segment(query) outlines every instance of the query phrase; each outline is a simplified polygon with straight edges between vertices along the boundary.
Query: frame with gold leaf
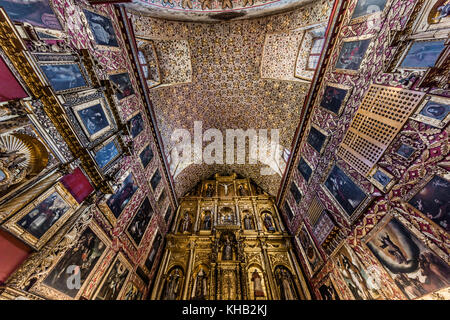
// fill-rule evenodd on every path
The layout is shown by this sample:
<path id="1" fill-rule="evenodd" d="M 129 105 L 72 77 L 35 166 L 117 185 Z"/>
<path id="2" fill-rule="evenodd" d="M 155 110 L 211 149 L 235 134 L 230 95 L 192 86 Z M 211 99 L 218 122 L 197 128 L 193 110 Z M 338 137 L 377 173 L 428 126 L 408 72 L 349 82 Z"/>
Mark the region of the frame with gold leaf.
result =
<path id="1" fill-rule="evenodd" d="M 133 273 L 132 274 L 128 281 L 125 285 L 125 290 L 123 290 L 121 295 L 118 300 L 143 300 L 145 297 L 146 286 L 144 282 L 137 274 Z"/>
<path id="2" fill-rule="evenodd" d="M 375 36 L 371 34 L 367 34 L 369 35 L 362 35 L 362 36 L 346 38 L 342 39 L 339 48 L 336 61 L 333 67 L 333 72 L 354 75 L 359 74 L 361 67 L 364 63 L 367 53 L 370 48 L 371 42 L 370 40 Z M 355 42 L 360 41 L 366 41 L 364 40 L 369 40 L 367 47 L 364 52 L 361 56 L 361 60 L 358 66 L 358 69 L 349 69 L 337 67 L 337 65 L 343 51 L 344 45 L 347 43 Z"/>
<path id="3" fill-rule="evenodd" d="M 450 98 L 442 96 L 431 95 L 427 95 L 419 106 L 416 111 L 410 118 L 419 122 L 425 123 L 438 128 L 443 129 L 450 121 Z M 445 111 L 448 113 L 441 118 L 443 119 L 435 118 L 431 117 L 424 114 L 424 109 L 428 104 L 433 102 L 439 105 L 446 105 Z"/>

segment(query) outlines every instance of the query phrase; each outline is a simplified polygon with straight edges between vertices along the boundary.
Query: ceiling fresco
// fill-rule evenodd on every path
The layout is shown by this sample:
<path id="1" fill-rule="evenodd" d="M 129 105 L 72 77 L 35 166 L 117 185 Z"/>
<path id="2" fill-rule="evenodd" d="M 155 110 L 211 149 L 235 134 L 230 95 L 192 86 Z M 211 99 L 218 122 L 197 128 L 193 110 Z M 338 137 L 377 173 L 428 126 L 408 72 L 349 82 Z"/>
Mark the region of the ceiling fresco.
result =
<path id="1" fill-rule="evenodd" d="M 173 20 L 210 22 L 216 22 L 221 20 L 244 19 L 259 17 L 266 15 L 278 13 L 304 5 L 311 2 L 311 0 L 133 0 L 131 4 L 126 4 L 127 8 L 133 10 L 155 17 Z"/>
<path id="2" fill-rule="evenodd" d="M 154 40 L 159 63 L 162 71 L 163 85 L 149 89 L 150 97 L 154 108 L 166 155 L 170 157 L 171 151 L 177 143 L 170 140 L 175 129 L 187 129 L 193 137 L 194 121 L 202 121 L 203 132 L 213 127 L 223 132 L 227 129 L 268 129 L 270 137 L 271 129 L 279 129 L 279 145 L 283 148 L 289 149 L 299 120 L 300 112 L 310 84 L 293 77 L 300 43 L 300 39 L 294 46 L 286 46 L 286 39 L 301 38 L 298 30 L 328 20 L 331 8 L 331 1 L 319 1 L 304 8 L 298 8 L 287 13 L 249 20 L 210 24 L 161 20 L 137 14 L 130 14 L 136 37 Z M 276 196 L 284 167 L 280 168 L 279 173 L 269 170 L 265 174 L 261 174 L 268 165 L 260 163 L 249 165 L 247 160 L 245 164 L 190 164 L 174 178 L 177 195 L 182 196 L 199 182 L 217 172 L 224 173 L 235 172 L 252 179 L 271 194 Z M 180 49 L 171 51 L 176 56 L 168 57 L 169 50 L 163 48 L 169 44 Z M 268 71 L 262 70 L 263 51 L 271 61 L 265 59 L 264 66 Z M 270 74 L 270 79 L 262 78 L 262 74 Z"/>

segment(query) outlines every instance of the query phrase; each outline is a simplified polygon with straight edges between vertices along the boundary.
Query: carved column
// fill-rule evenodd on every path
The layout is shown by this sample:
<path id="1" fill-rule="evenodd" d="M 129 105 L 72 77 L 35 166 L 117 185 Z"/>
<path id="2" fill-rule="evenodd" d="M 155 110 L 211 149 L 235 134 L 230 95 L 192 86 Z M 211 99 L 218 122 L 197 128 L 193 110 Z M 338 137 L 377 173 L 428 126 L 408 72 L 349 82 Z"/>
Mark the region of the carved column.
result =
<path id="1" fill-rule="evenodd" d="M 263 256 L 265 267 L 269 280 L 269 286 L 273 299 L 280 299 L 280 298 L 276 289 L 276 285 L 274 281 L 274 276 L 272 271 L 272 267 L 270 262 L 266 247 L 266 243 L 265 240 L 260 239 L 261 250 L 263 254 Z"/>
<path id="2" fill-rule="evenodd" d="M 199 198 L 197 201 L 197 213 L 194 227 L 193 232 L 194 233 L 200 230 L 199 225 L 200 216 L 201 210 L 201 201 Z"/>
<path id="3" fill-rule="evenodd" d="M 273 208 L 274 208 L 276 216 L 277 216 L 278 226 L 279 224 L 280 230 L 281 232 L 285 232 L 286 230 L 283 223 L 281 219 L 280 213 L 277 207 L 273 201 L 271 200 Z"/>
<path id="4" fill-rule="evenodd" d="M 238 204 L 238 200 L 237 198 L 233 199 L 235 200 L 235 207 L 237 220 L 237 224 L 240 228 L 241 224 L 241 221 L 240 212 Z"/>
<path id="5" fill-rule="evenodd" d="M 187 265 L 187 269 L 185 279 L 184 287 L 183 291 L 182 300 L 186 300 L 188 291 L 189 281 L 191 277 L 192 268 L 194 251 L 196 246 L 195 242 L 193 241 L 192 240 L 189 244 L 190 249 L 188 261 Z"/>
<path id="6" fill-rule="evenodd" d="M 255 199 L 252 199 L 252 203 L 255 219 L 256 228 L 258 231 L 262 231 L 262 221 L 261 223 L 260 217 L 257 206 L 256 201 Z"/>

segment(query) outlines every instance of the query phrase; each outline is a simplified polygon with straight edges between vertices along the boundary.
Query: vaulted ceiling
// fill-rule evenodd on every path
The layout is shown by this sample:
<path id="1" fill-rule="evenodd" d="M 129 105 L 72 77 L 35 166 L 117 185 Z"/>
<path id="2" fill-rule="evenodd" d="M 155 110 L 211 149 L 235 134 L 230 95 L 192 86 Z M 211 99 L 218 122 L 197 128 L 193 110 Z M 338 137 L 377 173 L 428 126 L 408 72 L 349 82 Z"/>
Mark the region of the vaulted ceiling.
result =
<path id="1" fill-rule="evenodd" d="M 248 20 L 240 20 L 210 24 L 206 23 L 173 21 L 150 17 L 146 12 L 133 10 L 133 4 L 129 10 L 136 38 L 149 40 L 154 44 L 160 76 L 160 84 L 148 90 L 154 108 L 166 155 L 170 157 L 175 142 L 171 141 L 171 136 L 175 129 L 188 129 L 193 136 L 194 121 L 202 121 L 203 131 L 213 127 L 223 132 L 225 141 L 225 129 L 279 129 L 279 145 L 289 151 L 300 116 L 300 112 L 309 89 L 310 83 L 297 77 L 298 65 L 304 65 L 305 55 L 299 54 L 306 29 L 328 20 L 331 8 L 331 1 L 321 0 L 285 13 Z M 280 185 L 284 162 L 278 170 L 266 170 L 267 163 L 249 164 L 244 164 L 188 164 L 174 179 L 177 195 L 182 196 L 199 182 L 217 172 L 226 173 L 234 172 L 252 179 L 271 194 L 276 195 Z"/>

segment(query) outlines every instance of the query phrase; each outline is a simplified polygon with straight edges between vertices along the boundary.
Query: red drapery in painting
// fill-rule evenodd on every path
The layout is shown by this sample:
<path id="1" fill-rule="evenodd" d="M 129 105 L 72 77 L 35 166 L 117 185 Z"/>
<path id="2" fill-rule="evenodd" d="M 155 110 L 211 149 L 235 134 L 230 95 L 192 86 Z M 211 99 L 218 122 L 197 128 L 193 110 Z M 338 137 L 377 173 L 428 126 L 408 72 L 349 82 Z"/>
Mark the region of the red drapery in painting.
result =
<path id="1" fill-rule="evenodd" d="M 60 180 L 64 186 L 72 195 L 78 203 L 81 203 L 90 193 L 94 191 L 94 189 L 91 185 L 89 181 L 80 168 L 76 168 L 72 173 L 65 176 Z"/>
<path id="2" fill-rule="evenodd" d="M 3 102 L 16 99 L 24 98 L 28 96 L 25 91 L 16 79 L 2 58 L 0 56 L 0 102 Z"/>

